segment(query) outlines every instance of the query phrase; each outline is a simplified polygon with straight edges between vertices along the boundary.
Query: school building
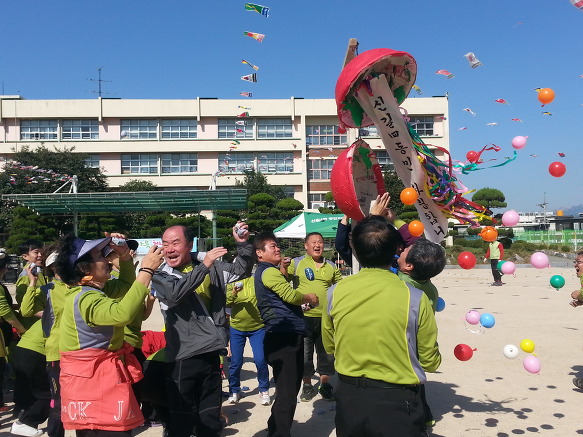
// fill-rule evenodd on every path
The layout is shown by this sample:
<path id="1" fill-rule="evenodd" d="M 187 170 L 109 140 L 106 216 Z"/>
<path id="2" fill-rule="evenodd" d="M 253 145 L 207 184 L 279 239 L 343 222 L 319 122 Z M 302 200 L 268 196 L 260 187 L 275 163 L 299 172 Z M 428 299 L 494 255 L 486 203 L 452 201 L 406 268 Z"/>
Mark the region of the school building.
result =
<path id="1" fill-rule="evenodd" d="M 78 100 L 29 100 L 17 95 L 0 95 L 0 165 L 23 146 L 35 147 L 41 145 L 50 148 L 71 148 L 89 155 L 89 165 L 103 168 L 112 190 L 133 179 L 148 180 L 164 190 L 224 188 L 233 187 L 237 180 L 243 180 L 243 171 L 253 168 L 265 174 L 270 184 L 282 187 L 288 196 L 292 196 L 303 203 L 307 210 L 325 206 L 324 197 L 330 189 L 330 172 L 337 156 L 360 135 L 376 153 L 380 164 L 390 168 L 390 161 L 374 126 L 339 133 L 335 101 L 331 99 L 309 99 L 299 98 L 259 100 L 252 99 L 230 100 L 211 98 L 198 98 L 186 100 L 142 100 L 103 98 Z M 410 97 L 403 105 L 413 126 L 426 144 L 449 150 L 448 97 Z"/>

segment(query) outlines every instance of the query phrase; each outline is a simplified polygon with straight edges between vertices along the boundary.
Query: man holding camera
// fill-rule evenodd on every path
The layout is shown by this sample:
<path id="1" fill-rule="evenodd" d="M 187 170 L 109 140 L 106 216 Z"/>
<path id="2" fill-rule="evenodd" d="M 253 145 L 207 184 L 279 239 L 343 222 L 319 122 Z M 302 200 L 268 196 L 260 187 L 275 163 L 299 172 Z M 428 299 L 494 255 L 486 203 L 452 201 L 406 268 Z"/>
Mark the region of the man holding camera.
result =
<path id="1" fill-rule="evenodd" d="M 232 264 L 218 260 L 228 252 L 223 246 L 212 249 L 198 259 L 198 253 L 192 253 L 194 234 L 190 229 L 183 226 L 172 226 L 164 232 L 162 239 L 165 262 L 153 275 L 152 288 L 160 302 L 166 325 L 166 387 L 170 421 L 167 434 L 173 437 L 190 437 L 195 427 L 197 437 L 219 437 L 222 430 L 220 411 L 222 399 L 220 364 L 220 355 L 226 352 L 227 338 L 227 325 L 225 313 L 225 284 L 237 280 L 251 269 L 253 249 L 248 240 L 249 233 L 245 223 L 239 222 L 233 229 L 233 236 L 237 244 L 238 254 Z"/>

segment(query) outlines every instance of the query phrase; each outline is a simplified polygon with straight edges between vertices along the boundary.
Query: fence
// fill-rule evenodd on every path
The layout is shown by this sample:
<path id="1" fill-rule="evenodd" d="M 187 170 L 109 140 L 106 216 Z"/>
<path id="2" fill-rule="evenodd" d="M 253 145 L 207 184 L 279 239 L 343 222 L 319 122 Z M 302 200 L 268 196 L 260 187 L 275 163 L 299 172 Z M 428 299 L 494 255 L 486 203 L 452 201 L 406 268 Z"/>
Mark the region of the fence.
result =
<path id="1" fill-rule="evenodd" d="M 568 245 L 576 251 L 583 247 L 583 230 L 545 231 L 524 231 L 520 232 L 514 231 L 515 240 L 521 240 L 533 243 Z"/>

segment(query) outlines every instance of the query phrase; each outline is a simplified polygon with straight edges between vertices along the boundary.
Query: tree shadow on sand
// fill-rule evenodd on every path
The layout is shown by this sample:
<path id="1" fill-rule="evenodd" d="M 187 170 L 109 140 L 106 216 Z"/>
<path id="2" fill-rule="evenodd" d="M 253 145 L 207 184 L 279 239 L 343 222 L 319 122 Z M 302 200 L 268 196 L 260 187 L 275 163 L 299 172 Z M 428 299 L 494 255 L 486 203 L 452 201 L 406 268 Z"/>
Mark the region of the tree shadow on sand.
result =
<path id="1" fill-rule="evenodd" d="M 509 406 L 520 400 L 516 398 L 508 398 L 500 400 L 496 400 L 486 396 L 483 400 L 478 400 L 456 393 L 457 385 L 448 383 L 444 383 L 433 381 L 428 381 L 426 387 L 428 402 L 439 428 L 439 421 L 447 414 L 464 421 L 467 415 L 471 413 L 483 413 L 488 416 L 478 428 L 474 429 L 466 429 L 465 425 L 459 425 L 466 431 L 477 431 L 489 429 L 495 432 L 494 428 L 501 428 L 501 422 L 493 416 L 500 414 L 514 414 L 516 418 L 524 420 L 529 419 L 529 414 L 534 411 L 530 408 L 526 407 L 518 409 Z M 524 429 L 516 428 L 497 433 L 497 437 L 504 437 L 513 434 L 523 434 L 527 432 L 537 432 L 541 430 L 551 430 L 555 428 L 551 425 L 545 424 L 540 425 L 540 429 L 530 426 L 526 427 L 526 421 Z M 437 431 L 433 431 L 429 434 L 434 437 L 443 437 Z"/>

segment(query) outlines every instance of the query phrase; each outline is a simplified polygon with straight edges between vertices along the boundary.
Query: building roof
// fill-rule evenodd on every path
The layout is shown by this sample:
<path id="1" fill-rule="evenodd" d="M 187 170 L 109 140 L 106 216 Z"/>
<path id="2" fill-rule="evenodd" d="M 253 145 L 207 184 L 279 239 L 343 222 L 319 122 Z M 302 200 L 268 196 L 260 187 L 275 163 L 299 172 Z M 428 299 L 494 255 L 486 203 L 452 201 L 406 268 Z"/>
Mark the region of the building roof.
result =
<path id="1" fill-rule="evenodd" d="M 230 209 L 244 209 L 247 205 L 246 199 L 247 189 L 220 189 L 218 190 L 185 190 L 163 191 L 125 192 L 66 193 L 28 194 L 14 194 L 2 195 L 2 201 L 14 201 L 40 214 L 59 214 L 113 212 L 145 212 L 149 211 L 190 212 L 205 210 Z"/>

